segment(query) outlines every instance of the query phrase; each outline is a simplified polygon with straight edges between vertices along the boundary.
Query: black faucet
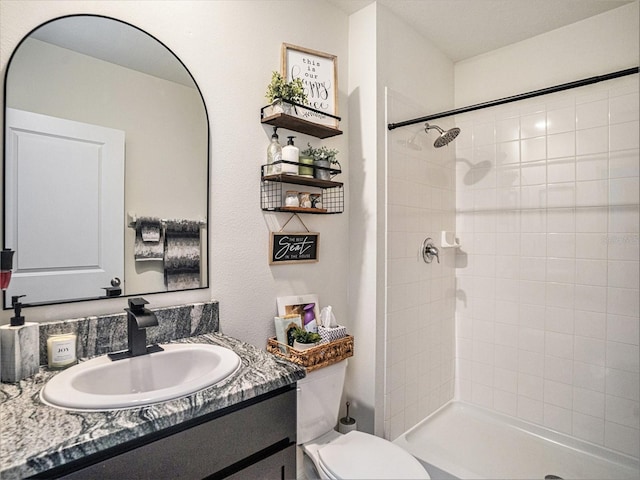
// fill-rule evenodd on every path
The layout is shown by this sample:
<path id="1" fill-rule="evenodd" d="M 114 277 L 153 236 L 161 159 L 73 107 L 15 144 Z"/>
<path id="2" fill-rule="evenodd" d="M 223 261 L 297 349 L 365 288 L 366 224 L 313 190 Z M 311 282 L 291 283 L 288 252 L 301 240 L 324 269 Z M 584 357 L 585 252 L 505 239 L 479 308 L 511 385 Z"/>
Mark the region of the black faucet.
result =
<path id="1" fill-rule="evenodd" d="M 127 326 L 128 346 L 127 350 L 108 354 L 109 358 L 114 361 L 126 358 L 134 357 L 156 352 L 164 350 L 157 344 L 147 346 L 146 332 L 146 328 L 159 325 L 157 318 L 153 312 L 144 307 L 148 302 L 142 298 L 132 298 L 127 301 L 130 308 L 125 308 L 127 315 Z"/>

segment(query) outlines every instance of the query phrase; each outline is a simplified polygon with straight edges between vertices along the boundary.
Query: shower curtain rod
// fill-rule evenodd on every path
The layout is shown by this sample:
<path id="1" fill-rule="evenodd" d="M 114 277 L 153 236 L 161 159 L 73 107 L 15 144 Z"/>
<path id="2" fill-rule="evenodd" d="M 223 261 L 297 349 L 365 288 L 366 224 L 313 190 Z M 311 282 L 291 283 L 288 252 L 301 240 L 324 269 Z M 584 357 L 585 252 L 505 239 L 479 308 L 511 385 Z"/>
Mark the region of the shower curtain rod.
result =
<path id="1" fill-rule="evenodd" d="M 388 124 L 388 130 L 411 125 L 457 114 L 465 113 L 481 109 L 500 105 L 569 89 L 593 84 L 604 81 L 638 73 L 640 68 L 635 67 L 603 75 L 588 78 L 541 89 L 525 93 L 485 102 L 425 116 L 418 118 L 401 122 Z"/>

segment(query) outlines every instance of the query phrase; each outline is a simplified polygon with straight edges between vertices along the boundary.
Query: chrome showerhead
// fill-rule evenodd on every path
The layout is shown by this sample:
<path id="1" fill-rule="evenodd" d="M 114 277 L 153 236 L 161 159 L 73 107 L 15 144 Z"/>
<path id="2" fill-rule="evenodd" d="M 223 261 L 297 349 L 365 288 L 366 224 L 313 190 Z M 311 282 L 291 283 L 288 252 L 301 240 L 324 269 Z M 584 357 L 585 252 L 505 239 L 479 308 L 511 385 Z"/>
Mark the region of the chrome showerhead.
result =
<path id="1" fill-rule="evenodd" d="M 427 134 L 430 129 L 436 129 L 441 135 L 436 139 L 434 143 L 434 147 L 439 148 L 448 144 L 454 140 L 459 134 L 461 130 L 457 127 L 452 128 L 449 130 L 445 131 L 437 125 L 431 125 L 427 123 L 425 125 L 425 131 Z"/>

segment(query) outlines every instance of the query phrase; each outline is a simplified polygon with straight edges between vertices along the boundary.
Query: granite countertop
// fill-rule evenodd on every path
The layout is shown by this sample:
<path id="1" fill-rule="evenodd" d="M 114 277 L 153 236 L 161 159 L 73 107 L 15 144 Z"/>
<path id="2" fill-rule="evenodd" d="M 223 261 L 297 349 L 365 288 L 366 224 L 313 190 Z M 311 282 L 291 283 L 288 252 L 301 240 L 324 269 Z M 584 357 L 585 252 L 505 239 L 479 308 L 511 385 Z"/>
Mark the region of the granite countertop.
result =
<path id="1" fill-rule="evenodd" d="M 125 410 L 102 412 L 72 412 L 48 406 L 40 402 L 39 393 L 44 384 L 57 373 L 44 367 L 33 377 L 15 384 L 0 384 L 0 477 L 4 480 L 21 478 L 36 474 L 134 439 L 225 408 L 290 384 L 304 377 L 304 369 L 253 346 L 219 333 L 210 333 L 180 340 L 175 343 L 206 343 L 229 347 L 242 357 L 242 365 L 236 373 L 221 383 L 186 397 L 145 407 Z"/>

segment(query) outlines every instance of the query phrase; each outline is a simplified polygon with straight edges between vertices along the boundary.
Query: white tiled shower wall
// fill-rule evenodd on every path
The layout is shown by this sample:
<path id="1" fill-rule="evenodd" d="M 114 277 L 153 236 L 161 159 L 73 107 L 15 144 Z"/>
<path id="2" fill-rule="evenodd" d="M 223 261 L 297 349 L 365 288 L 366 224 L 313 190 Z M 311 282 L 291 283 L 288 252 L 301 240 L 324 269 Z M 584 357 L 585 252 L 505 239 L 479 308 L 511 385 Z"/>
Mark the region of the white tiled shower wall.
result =
<path id="1" fill-rule="evenodd" d="M 454 332 L 455 286 L 454 251 L 441 251 L 440 263 L 425 264 L 420 254 L 420 248 L 424 238 L 431 237 L 438 246 L 440 230 L 453 230 L 455 226 L 455 149 L 434 149 L 432 144 L 436 137 L 435 133 L 425 134 L 422 125 L 392 130 L 387 137 L 386 208 L 387 267 L 386 278 L 386 338 L 384 420 L 385 439 L 394 439 L 452 398 L 454 394 Z M 389 118 L 415 118 L 425 111 L 416 106 L 415 102 L 390 90 L 387 100 Z"/>
<path id="2" fill-rule="evenodd" d="M 456 367 L 457 395 L 462 399 L 637 457 L 640 450 L 639 281 L 639 116 L 638 75 L 632 76 L 458 116 L 454 121 L 463 131 L 456 141 L 456 231 L 462 245 L 456 256 Z"/>

